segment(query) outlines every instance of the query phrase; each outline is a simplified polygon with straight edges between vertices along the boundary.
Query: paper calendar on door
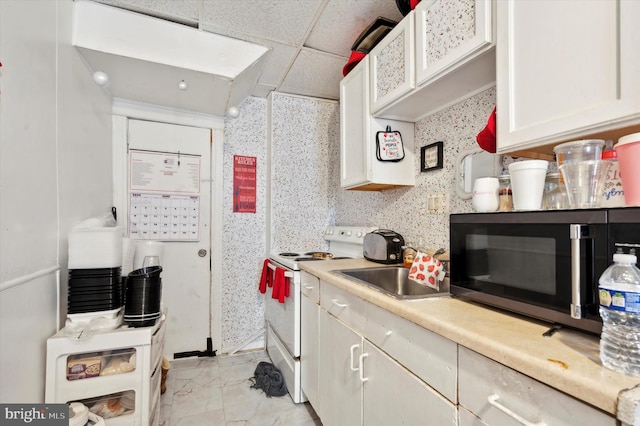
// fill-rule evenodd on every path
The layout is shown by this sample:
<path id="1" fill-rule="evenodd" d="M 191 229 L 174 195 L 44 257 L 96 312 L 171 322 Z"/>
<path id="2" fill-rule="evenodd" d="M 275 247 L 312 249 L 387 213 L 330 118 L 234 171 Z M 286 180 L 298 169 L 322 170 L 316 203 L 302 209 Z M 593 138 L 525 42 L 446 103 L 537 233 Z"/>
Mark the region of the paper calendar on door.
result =
<path id="1" fill-rule="evenodd" d="M 176 153 L 131 150 L 129 166 L 129 237 L 134 239 L 172 241 L 197 241 L 201 238 L 199 234 L 200 220 L 200 156 Z"/>

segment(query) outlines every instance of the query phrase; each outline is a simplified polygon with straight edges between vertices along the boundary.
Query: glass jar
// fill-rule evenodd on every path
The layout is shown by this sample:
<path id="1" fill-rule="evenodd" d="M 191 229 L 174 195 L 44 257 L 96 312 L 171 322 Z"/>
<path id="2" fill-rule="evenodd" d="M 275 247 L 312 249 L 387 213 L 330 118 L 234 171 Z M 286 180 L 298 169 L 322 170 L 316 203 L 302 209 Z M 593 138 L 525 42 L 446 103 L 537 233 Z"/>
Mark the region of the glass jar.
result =
<path id="1" fill-rule="evenodd" d="M 512 193 L 510 175 L 498 175 L 499 187 L 499 206 L 498 211 L 512 211 L 513 209 Z"/>
<path id="2" fill-rule="evenodd" d="M 551 210 L 566 209 L 570 207 L 565 185 L 561 178 L 560 173 L 549 173 L 546 177 L 542 205 L 542 209 L 547 210 Z"/>

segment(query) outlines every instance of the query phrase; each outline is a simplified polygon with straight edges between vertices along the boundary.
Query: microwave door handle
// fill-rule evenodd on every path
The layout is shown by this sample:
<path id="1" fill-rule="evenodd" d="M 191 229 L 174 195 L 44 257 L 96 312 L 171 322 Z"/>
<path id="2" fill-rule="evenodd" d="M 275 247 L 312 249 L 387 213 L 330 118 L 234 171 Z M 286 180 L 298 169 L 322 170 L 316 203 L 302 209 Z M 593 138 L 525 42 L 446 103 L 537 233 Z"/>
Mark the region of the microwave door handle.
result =
<path id="1" fill-rule="evenodd" d="M 571 224 L 570 227 L 571 251 L 571 286 L 572 292 L 571 317 L 575 319 L 583 319 L 581 302 L 582 298 L 581 291 L 581 239 L 590 239 L 588 225 L 578 224 Z"/>

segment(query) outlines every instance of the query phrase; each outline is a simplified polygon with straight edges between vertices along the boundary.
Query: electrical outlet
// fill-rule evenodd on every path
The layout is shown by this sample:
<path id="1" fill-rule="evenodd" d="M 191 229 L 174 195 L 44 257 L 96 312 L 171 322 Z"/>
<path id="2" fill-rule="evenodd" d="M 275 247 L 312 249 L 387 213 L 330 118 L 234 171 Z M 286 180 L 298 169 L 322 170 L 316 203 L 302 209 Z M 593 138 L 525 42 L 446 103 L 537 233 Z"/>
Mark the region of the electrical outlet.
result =
<path id="1" fill-rule="evenodd" d="M 447 214 L 449 210 L 449 193 L 429 193 L 427 197 L 427 213 L 432 214 Z"/>

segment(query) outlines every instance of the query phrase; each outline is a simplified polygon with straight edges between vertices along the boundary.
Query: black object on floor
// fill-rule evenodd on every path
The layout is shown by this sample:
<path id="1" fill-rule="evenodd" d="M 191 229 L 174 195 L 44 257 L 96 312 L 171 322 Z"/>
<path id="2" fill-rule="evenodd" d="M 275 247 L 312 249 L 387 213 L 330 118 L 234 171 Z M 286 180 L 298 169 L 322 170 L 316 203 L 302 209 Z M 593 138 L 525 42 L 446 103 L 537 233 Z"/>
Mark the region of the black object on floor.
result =
<path id="1" fill-rule="evenodd" d="M 279 397 L 287 394 L 287 388 L 284 379 L 280 370 L 271 363 L 262 361 L 258 364 L 254 373 L 254 377 L 250 378 L 252 382 L 251 388 L 257 389 L 261 389 L 266 393 L 268 397 L 276 396 Z"/>

